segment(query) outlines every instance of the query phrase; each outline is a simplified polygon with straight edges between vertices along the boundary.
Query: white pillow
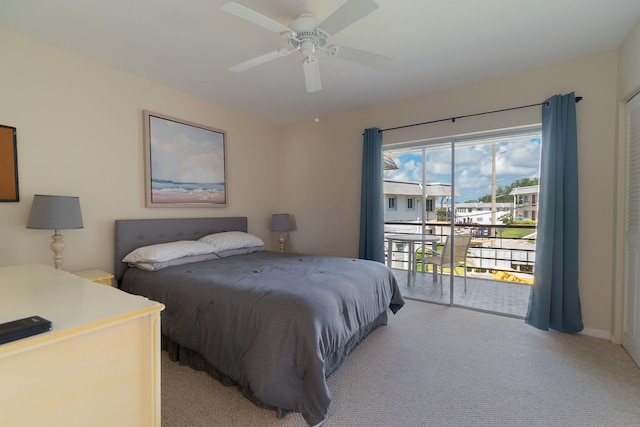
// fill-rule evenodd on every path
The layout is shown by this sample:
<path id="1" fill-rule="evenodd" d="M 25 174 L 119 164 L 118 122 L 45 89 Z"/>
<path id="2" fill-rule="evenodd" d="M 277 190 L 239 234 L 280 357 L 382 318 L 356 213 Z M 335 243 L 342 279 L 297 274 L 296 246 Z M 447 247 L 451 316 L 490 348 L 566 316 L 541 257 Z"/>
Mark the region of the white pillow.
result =
<path id="1" fill-rule="evenodd" d="M 264 246 L 264 241 L 255 235 L 239 231 L 231 231 L 229 232 L 224 232 L 207 235 L 199 239 L 199 242 L 203 242 L 210 245 L 214 248 L 214 252 L 218 254 L 224 251 L 243 248 L 250 248 Z"/>
<path id="2" fill-rule="evenodd" d="M 208 254 L 214 253 L 214 248 L 205 243 L 197 241 L 177 241 L 175 242 L 163 243 L 141 247 L 136 249 L 125 256 L 122 261 L 128 263 L 136 263 L 163 262 L 188 256 Z"/>
<path id="3" fill-rule="evenodd" d="M 264 251 L 264 246 L 260 245 L 261 246 L 256 246 L 224 250 L 225 251 L 220 251 L 215 254 L 218 258 L 224 258 L 237 255 L 247 254 L 251 253 Z"/>
<path id="4" fill-rule="evenodd" d="M 221 258 L 216 254 L 212 253 L 210 254 L 206 254 L 189 256 L 173 259 L 168 261 L 156 262 L 143 262 L 129 263 L 129 267 L 135 267 L 147 271 L 156 271 L 172 266 L 188 264 L 198 262 L 211 260 Z"/>

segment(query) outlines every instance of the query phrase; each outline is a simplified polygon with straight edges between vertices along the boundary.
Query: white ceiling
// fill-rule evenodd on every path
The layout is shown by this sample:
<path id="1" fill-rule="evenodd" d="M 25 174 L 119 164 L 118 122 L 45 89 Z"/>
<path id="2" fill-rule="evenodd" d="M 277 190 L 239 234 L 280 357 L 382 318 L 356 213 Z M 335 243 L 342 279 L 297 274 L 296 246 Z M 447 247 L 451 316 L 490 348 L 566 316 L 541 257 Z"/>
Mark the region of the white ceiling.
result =
<path id="1" fill-rule="evenodd" d="M 241 73 L 230 72 L 228 67 L 288 45 L 281 36 L 222 11 L 223 0 L 1 0 L 0 27 L 148 79 L 249 114 L 275 124 L 289 124 L 366 107 L 617 48 L 640 18 L 640 0 L 377 0 L 379 9 L 334 36 L 331 42 L 392 57 L 394 61 L 380 71 L 319 53 L 319 64 L 323 90 L 316 93 L 306 93 L 300 53 L 292 54 Z M 343 4 L 346 0 L 236 0 L 242 4 L 287 26 L 301 11 L 312 11 L 322 20 Z"/>

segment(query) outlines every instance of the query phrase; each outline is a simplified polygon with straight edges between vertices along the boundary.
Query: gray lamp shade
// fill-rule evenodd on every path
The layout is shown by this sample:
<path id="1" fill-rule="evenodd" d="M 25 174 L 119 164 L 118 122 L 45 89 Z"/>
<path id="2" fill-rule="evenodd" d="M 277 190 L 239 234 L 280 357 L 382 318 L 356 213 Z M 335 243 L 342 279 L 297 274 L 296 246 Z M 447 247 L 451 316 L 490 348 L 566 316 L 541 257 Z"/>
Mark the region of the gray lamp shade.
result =
<path id="1" fill-rule="evenodd" d="M 292 230 L 292 225 L 291 220 L 289 214 L 273 214 L 271 222 L 271 231 L 279 231 L 283 232 Z"/>
<path id="2" fill-rule="evenodd" d="M 67 196 L 35 195 L 32 204 L 26 228 L 35 229 L 64 230 L 62 229 L 78 229 L 83 228 L 83 221 L 79 201 L 79 197 Z"/>

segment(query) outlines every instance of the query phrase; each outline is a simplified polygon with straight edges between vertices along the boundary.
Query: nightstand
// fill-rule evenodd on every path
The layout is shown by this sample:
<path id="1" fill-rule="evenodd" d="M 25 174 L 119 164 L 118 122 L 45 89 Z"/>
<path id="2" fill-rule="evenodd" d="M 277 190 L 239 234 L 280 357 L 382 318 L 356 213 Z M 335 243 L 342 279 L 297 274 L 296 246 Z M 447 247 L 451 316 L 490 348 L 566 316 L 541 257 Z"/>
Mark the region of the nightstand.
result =
<path id="1" fill-rule="evenodd" d="M 89 280 L 93 282 L 109 286 L 112 286 L 112 281 L 115 275 L 96 269 L 92 269 L 90 270 L 86 270 L 82 271 L 74 272 L 72 274 Z"/>

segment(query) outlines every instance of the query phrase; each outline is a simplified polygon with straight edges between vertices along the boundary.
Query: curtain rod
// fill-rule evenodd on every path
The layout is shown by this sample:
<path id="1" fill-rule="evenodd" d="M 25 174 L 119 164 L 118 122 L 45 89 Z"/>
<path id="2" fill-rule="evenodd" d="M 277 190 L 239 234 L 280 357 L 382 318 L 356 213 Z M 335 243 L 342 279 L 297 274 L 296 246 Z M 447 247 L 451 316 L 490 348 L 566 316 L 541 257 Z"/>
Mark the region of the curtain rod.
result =
<path id="1" fill-rule="evenodd" d="M 441 122 L 450 121 L 453 123 L 458 119 L 471 117 L 490 114 L 514 110 L 527 108 L 544 105 L 548 105 L 549 101 L 546 101 L 541 103 L 531 104 L 522 106 L 503 109 L 479 113 L 465 115 L 430 121 L 412 124 L 378 130 L 381 132 L 389 131 L 411 127 L 430 124 Z M 574 97 L 576 104 L 582 100 L 581 96 Z"/>

